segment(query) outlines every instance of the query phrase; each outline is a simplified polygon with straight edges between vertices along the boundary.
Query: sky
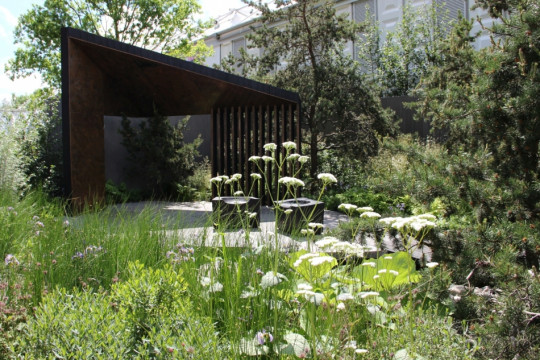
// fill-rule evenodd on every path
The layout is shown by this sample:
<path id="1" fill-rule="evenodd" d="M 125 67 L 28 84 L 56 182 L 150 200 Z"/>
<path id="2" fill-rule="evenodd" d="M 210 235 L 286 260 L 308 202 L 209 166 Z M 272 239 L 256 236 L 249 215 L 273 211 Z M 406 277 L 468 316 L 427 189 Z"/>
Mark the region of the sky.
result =
<path id="1" fill-rule="evenodd" d="M 5 73 L 4 70 L 5 65 L 9 59 L 13 58 L 16 47 L 13 43 L 13 32 L 17 24 L 18 17 L 28 11 L 34 4 L 39 5 L 43 4 L 45 0 L 0 0 L 0 103 L 11 98 L 12 93 L 18 95 L 29 94 L 41 86 L 41 79 L 38 74 L 22 79 L 11 81 Z M 202 19 L 214 18 L 227 12 L 231 9 L 242 7 L 244 4 L 239 0 L 198 0 L 202 8 Z"/>

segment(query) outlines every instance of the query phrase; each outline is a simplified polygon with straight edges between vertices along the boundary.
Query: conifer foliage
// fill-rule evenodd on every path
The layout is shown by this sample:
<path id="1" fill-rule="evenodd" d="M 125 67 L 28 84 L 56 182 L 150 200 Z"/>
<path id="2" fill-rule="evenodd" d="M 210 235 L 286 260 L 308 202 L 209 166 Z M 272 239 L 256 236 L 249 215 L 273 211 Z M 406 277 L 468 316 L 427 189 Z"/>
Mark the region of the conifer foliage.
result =
<path id="1" fill-rule="evenodd" d="M 529 184 L 529 192 L 521 199 L 528 208 L 535 208 L 540 196 L 540 148 L 540 73 L 537 68 L 540 58 L 540 0 L 480 0 L 477 5 L 487 9 L 496 20 L 492 26 L 483 28 L 491 35 L 492 45 L 476 53 L 472 46 L 474 39 L 470 34 L 471 23 L 463 19 L 454 29 L 450 41 L 441 44 L 441 57 L 423 81 L 419 93 L 422 102 L 421 111 L 431 118 L 434 127 L 447 131 L 449 149 L 455 149 L 464 145 L 469 149 L 484 147 L 490 150 L 493 157 L 493 166 L 500 179 L 518 179 Z"/>

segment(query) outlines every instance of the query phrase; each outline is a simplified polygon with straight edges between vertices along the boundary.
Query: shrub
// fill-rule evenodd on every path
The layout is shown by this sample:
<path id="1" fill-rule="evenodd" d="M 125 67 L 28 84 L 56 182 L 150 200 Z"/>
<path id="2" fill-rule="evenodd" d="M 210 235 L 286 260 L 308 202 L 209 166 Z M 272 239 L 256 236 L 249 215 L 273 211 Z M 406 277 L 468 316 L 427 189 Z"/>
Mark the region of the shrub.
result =
<path id="1" fill-rule="evenodd" d="M 18 342 L 13 343 L 13 353 L 24 354 L 33 358 L 48 358 L 52 356 L 63 358 L 97 358 L 120 359 L 128 358 L 143 359 L 158 357 L 205 359 L 220 359 L 224 356 L 216 346 L 219 342 L 209 320 L 192 312 L 191 304 L 185 297 L 186 286 L 181 273 L 169 266 L 159 270 L 147 269 L 139 263 L 131 263 L 126 271 L 130 274 L 127 281 L 118 283 L 113 286 L 110 294 L 103 291 L 96 292 L 75 290 L 71 293 L 59 288 L 43 298 L 43 302 L 37 310 L 34 319 L 29 321 L 26 333 L 19 336 Z"/>
<path id="2" fill-rule="evenodd" d="M 187 124 L 188 119 L 181 120 L 176 127 L 172 126 L 167 117 L 160 115 L 156 108 L 152 117 L 141 123 L 137 130 L 132 127 L 128 118 L 124 116 L 121 122 L 122 126 L 120 133 L 123 137 L 122 143 L 128 152 L 131 165 L 128 171 L 133 174 L 139 174 L 145 181 L 148 188 L 146 195 L 161 198 L 175 198 L 178 190 L 177 184 L 185 184 L 189 176 L 193 175 L 195 167 L 195 158 L 197 154 L 197 149 L 202 140 L 198 138 L 192 144 L 185 144 L 183 138 L 183 132 Z"/>

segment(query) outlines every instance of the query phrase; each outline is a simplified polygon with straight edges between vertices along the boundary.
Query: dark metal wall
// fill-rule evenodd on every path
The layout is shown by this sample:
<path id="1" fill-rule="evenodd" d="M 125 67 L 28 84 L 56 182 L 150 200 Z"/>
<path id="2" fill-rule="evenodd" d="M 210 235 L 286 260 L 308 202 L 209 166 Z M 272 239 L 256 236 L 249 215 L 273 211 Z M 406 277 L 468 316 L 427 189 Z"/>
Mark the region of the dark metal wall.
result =
<path id="1" fill-rule="evenodd" d="M 263 146 L 268 143 L 274 143 L 278 145 L 276 154 L 280 154 L 282 150 L 281 143 L 288 141 L 294 141 L 297 145 L 297 152 L 300 153 L 301 134 L 298 105 L 290 104 L 278 106 L 221 107 L 212 110 L 212 137 L 211 142 L 212 176 L 242 174 L 242 186 L 246 192 L 251 189 L 253 180 L 249 174 L 254 173 L 260 173 L 263 169 L 266 174 L 266 178 L 271 183 L 269 187 L 273 190 L 273 184 L 277 184 L 278 174 L 274 166 L 269 163 L 259 162 L 261 169 L 257 167 L 255 163 L 248 161 L 249 157 L 255 155 L 259 156 L 266 155 Z M 266 185 L 263 180 L 261 188 L 253 189 L 253 196 L 264 198 L 264 190 Z M 285 168 L 282 175 L 291 174 L 293 170 Z M 231 195 L 227 186 L 226 193 L 220 195 Z"/>

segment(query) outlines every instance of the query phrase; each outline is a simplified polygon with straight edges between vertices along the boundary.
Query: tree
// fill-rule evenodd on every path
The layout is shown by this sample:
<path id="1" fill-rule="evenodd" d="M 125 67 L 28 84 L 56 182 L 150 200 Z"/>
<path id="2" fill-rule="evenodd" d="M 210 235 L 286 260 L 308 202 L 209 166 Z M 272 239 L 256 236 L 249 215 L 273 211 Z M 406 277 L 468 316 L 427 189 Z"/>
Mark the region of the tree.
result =
<path id="1" fill-rule="evenodd" d="M 318 169 L 318 152 L 324 149 L 334 149 L 343 155 L 357 157 L 367 156 L 375 153 L 378 146 L 378 137 L 391 133 L 393 128 L 389 114 L 385 112 L 364 79 L 357 64 L 343 52 L 344 44 L 355 39 L 360 29 L 360 25 L 347 19 L 345 15 L 336 15 L 333 1 L 303 0 L 296 1 L 284 0 L 274 0 L 272 8 L 261 2 L 242 0 L 261 13 L 261 26 L 256 28 L 247 37 L 251 47 L 263 49 L 261 56 L 250 56 L 244 51 L 241 59 L 236 59 L 243 67 L 244 73 L 270 82 L 274 85 L 299 92 L 302 102 L 302 116 L 307 132 L 306 139 L 310 149 L 311 165 L 310 176 L 315 179 Z"/>
<path id="2" fill-rule="evenodd" d="M 41 89 L 30 95 L 24 96 L 13 96 L 11 102 L 6 102 L 0 109 L 0 133 L 2 137 L 0 144 L 0 168 L 3 174 L 0 178 L 0 185 L 8 185 L 11 180 L 11 191 L 18 191 L 29 188 L 34 190 L 38 189 L 51 196 L 60 196 L 63 190 L 61 127 L 61 121 L 58 113 L 59 97 L 50 89 Z"/>
<path id="3" fill-rule="evenodd" d="M 195 44 L 192 42 L 202 33 L 206 25 L 194 19 L 194 15 L 199 12 L 200 6 L 196 0 L 45 0 L 44 6 L 34 5 L 31 10 L 20 16 L 15 32 L 14 44 L 23 45 L 15 51 L 15 57 L 8 62 L 5 69 L 11 78 L 25 77 L 37 71 L 48 85 L 58 89 L 60 85 L 60 27 L 69 26 L 120 41 L 179 57 L 192 57 L 199 62 L 208 53 L 208 49 L 202 41 Z"/>
<path id="4" fill-rule="evenodd" d="M 448 131 L 454 144 L 460 144 L 470 147 L 485 147 L 491 152 L 493 159 L 492 165 L 501 180 L 517 179 L 526 183 L 529 190 L 519 200 L 529 209 L 537 208 L 540 197 L 540 74 L 537 69 L 540 59 L 540 8 L 538 0 L 482 0 L 477 3 L 497 19 L 491 27 L 483 28 L 492 36 L 492 45 L 480 53 L 474 52 L 471 45 L 473 39 L 469 34 L 471 26 L 465 21 L 455 28 L 451 43 L 441 45 L 441 62 L 431 69 L 428 76 L 423 80 L 419 93 L 421 97 L 421 110 L 431 117 L 433 125 Z"/>
<path id="5" fill-rule="evenodd" d="M 448 34 L 450 18 L 445 10 L 440 5 L 432 4 L 414 8 L 409 4 L 403 5 L 403 16 L 392 31 L 388 32 L 383 41 L 378 23 L 367 11 L 366 16 L 368 20 L 364 29 L 364 33 L 360 35 L 361 39 L 356 44 L 357 55 L 362 66 L 362 70 L 371 76 L 375 83 L 380 85 L 381 96 L 396 96 L 409 95 L 416 86 L 431 64 L 437 60 L 438 56 L 436 45 L 444 40 Z"/>
<path id="6" fill-rule="evenodd" d="M 161 115 L 155 108 L 153 117 L 141 123 L 138 129 L 132 127 L 129 118 L 123 117 L 120 133 L 123 137 L 122 144 L 128 152 L 130 163 L 129 171 L 145 180 L 153 196 L 164 198 L 178 195 L 178 186 L 186 181 L 189 176 L 193 175 L 195 167 L 195 158 L 198 154 L 197 148 L 203 141 L 199 138 L 190 144 L 184 144 L 183 133 L 187 125 L 187 118 L 180 121 L 177 126 L 172 126 L 167 117 Z"/>

